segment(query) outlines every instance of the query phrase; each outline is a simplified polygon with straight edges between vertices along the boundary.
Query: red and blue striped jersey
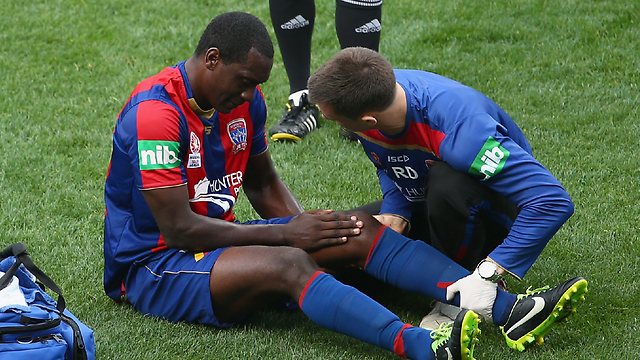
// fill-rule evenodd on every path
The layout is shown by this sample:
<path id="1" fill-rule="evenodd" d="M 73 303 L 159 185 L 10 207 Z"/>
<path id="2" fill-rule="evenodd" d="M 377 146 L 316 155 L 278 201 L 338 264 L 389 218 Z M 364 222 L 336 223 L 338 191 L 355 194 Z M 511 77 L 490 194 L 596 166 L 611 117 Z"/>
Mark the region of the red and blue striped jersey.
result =
<path id="1" fill-rule="evenodd" d="M 140 82 L 119 114 L 113 135 L 113 149 L 105 186 L 105 199 L 106 207 L 104 224 L 105 290 L 112 298 L 119 298 L 122 281 L 130 264 L 167 248 L 164 239 L 140 191 L 145 190 L 187 185 L 191 210 L 200 215 L 234 221 L 233 207 L 240 191 L 248 159 L 267 150 L 265 131 L 266 107 L 260 88 L 256 87 L 252 102 L 243 103 L 227 114 L 201 110 L 195 102 L 183 62 Z"/>
<path id="2" fill-rule="evenodd" d="M 358 133 L 364 151 L 376 167 L 383 195 L 382 213 L 396 214 L 410 219 L 412 207 L 424 200 L 426 179 L 430 166 L 435 161 L 445 161 L 456 170 L 469 174 L 485 185 L 517 204 L 520 211 L 505 241 L 492 252 L 489 256 L 515 275 L 522 277 L 531 266 L 549 240 L 573 212 L 573 205 L 567 193 L 555 177 L 533 157 L 531 147 L 522 132 L 506 112 L 486 96 L 467 86 L 436 74 L 415 70 L 395 70 L 396 80 L 406 93 L 407 109 L 405 128 L 400 134 L 388 135 L 376 129 Z"/>

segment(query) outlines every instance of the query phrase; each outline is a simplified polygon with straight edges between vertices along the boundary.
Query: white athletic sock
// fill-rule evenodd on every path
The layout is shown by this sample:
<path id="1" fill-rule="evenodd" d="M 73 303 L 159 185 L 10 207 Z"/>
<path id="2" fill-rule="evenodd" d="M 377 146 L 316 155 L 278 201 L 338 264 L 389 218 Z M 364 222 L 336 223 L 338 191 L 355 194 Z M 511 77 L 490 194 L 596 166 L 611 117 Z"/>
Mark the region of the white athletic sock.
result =
<path id="1" fill-rule="evenodd" d="M 298 106 L 300 103 L 301 98 L 303 94 L 307 94 L 308 96 L 308 89 L 305 89 L 301 90 L 291 94 L 288 99 L 291 100 L 292 100 L 294 106 Z"/>

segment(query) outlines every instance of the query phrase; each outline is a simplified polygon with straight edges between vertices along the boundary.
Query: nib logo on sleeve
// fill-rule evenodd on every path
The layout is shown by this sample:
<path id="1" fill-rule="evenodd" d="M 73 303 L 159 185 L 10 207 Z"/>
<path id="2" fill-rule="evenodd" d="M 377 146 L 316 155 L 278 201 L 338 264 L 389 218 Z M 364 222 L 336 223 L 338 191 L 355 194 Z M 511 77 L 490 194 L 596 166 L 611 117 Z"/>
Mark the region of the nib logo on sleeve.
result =
<path id="1" fill-rule="evenodd" d="M 510 154 L 511 153 L 492 137 L 489 137 L 477 155 L 469 170 L 470 174 L 481 177 L 481 180 L 486 180 L 498 174 L 503 168 Z"/>
<path id="2" fill-rule="evenodd" d="M 152 140 L 140 140 L 138 143 L 138 157 L 140 170 L 172 169 L 179 166 L 181 161 L 179 157 L 179 142 Z"/>

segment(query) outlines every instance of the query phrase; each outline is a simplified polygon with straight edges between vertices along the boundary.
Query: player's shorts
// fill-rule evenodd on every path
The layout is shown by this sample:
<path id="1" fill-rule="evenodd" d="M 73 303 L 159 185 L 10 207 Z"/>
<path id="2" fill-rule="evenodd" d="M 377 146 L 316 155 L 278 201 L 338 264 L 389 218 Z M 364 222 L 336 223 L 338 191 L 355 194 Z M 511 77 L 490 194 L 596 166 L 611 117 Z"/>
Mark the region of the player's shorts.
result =
<path id="1" fill-rule="evenodd" d="M 214 263 L 226 248 L 220 248 L 207 253 L 196 253 L 170 249 L 154 255 L 143 262 L 132 266 L 125 281 L 126 300 L 131 303 L 136 310 L 142 313 L 166 319 L 173 322 L 181 322 L 198 323 L 218 327 L 227 327 L 232 324 L 222 323 L 216 318 L 212 304 L 210 286 L 210 276 Z"/>
<path id="2" fill-rule="evenodd" d="M 212 303 L 210 285 L 211 271 L 220 254 L 227 248 L 221 248 L 205 253 L 197 253 L 173 249 L 169 249 L 153 255 L 142 262 L 132 265 L 125 280 L 126 298 L 136 310 L 142 313 L 166 319 L 173 322 L 180 322 L 197 323 L 222 328 L 228 327 L 234 324 L 219 321 L 215 315 Z M 244 224 L 283 224 L 289 222 L 291 217 L 262 220 L 254 220 Z"/>

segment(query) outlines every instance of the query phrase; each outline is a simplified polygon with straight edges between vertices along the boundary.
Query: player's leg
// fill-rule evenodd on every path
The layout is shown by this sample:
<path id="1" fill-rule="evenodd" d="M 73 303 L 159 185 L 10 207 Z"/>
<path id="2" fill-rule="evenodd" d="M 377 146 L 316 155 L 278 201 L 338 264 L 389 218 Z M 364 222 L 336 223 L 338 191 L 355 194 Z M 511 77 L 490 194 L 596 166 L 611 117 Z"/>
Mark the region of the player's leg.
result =
<path id="1" fill-rule="evenodd" d="M 462 278 L 468 276 L 470 272 L 425 242 L 413 240 L 382 226 L 372 217 L 363 213 L 356 213 L 358 219 L 363 221 L 364 225 L 359 236 L 351 237 L 347 243 L 335 247 L 323 249 L 312 254 L 321 266 L 331 267 L 342 262 L 356 264 L 373 277 L 405 290 L 421 293 L 441 302 L 459 306 L 460 299 L 458 294 L 451 303 L 446 300 L 446 290 L 449 285 Z M 492 308 L 492 319 L 495 324 L 503 327 L 509 346 L 521 350 L 533 341 L 545 335 L 556 321 L 574 312 L 578 303 L 583 300 L 587 289 L 587 281 L 581 278 L 574 278 L 549 290 L 517 296 L 498 288 Z M 540 303 L 546 305 L 541 308 Z"/>
<path id="2" fill-rule="evenodd" d="M 356 208 L 350 210 L 350 211 L 355 212 L 364 212 L 371 215 L 375 215 L 380 214 L 381 204 L 382 206 L 382 200 L 378 200 L 373 202 L 362 205 Z"/>
<path id="3" fill-rule="evenodd" d="M 373 277 L 401 289 L 420 293 L 441 302 L 459 306 L 459 295 L 452 302 L 446 301 L 446 288 L 456 281 L 469 275 L 470 271 L 453 261 L 443 253 L 432 246 L 422 241 L 410 239 L 382 225 L 370 215 L 356 210 L 353 214 L 364 223 L 360 235 L 351 237 L 343 244 L 316 251 L 310 254 L 320 266 L 331 269 L 351 265 L 357 266 Z M 506 321 L 509 312 L 516 300 L 516 296 L 505 291 L 499 290 L 493 310 L 494 319 Z"/>
<path id="4" fill-rule="evenodd" d="M 364 224 L 360 235 L 351 237 L 346 243 L 340 245 L 322 249 L 310 254 L 319 265 L 328 268 L 333 268 L 348 265 L 356 265 L 375 278 L 402 289 L 420 293 L 442 302 L 446 302 L 446 287 L 456 281 L 467 276 L 470 272 L 427 243 L 410 239 L 388 228 L 383 226 L 370 215 L 360 212 L 353 212 Z M 505 303 L 504 309 L 494 309 L 496 313 L 501 314 L 509 311 L 516 299 L 515 295 L 501 291 L 495 306 L 501 307 Z M 454 305 L 459 305 L 459 298 L 455 297 Z"/>
<path id="5" fill-rule="evenodd" d="M 458 354 L 458 358 L 472 358 L 476 335 L 480 334 L 477 328 L 478 316 L 471 312 L 457 320 L 455 327 L 432 332 L 404 323 L 394 314 L 354 288 L 340 283 L 330 275 L 318 270 L 317 265 L 310 256 L 300 249 L 285 247 L 246 246 L 229 248 L 218 258 L 212 270 L 210 284 L 213 307 L 218 318 L 228 322 L 240 319 L 274 301 L 286 296 L 297 299 L 301 309 L 311 320 L 324 327 L 381 347 L 400 355 L 415 359 L 435 359 L 438 352 L 450 351 Z"/>
<path id="6" fill-rule="evenodd" d="M 300 141 L 310 132 L 319 126 L 319 111 L 315 105 L 309 103 L 307 99 L 307 81 L 310 75 L 310 65 L 312 41 L 312 36 L 315 18 L 315 0 L 269 0 L 270 15 L 290 85 L 290 93 L 282 119 L 269 130 L 269 134 L 274 141 Z"/>
<path id="7" fill-rule="evenodd" d="M 430 232 L 427 220 L 426 207 L 422 206 L 416 206 L 411 213 L 411 218 L 416 220 L 411 222 L 409 230 L 402 233 L 411 239 L 425 241 L 429 244 Z M 349 211 L 361 211 L 371 215 L 375 215 L 380 214 L 382 204 L 382 200 L 378 200 L 373 202 L 365 204 Z"/>
<path id="8" fill-rule="evenodd" d="M 427 222 L 423 220 L 427 218 L 422 206 L 416 206 L 411 215 L 411 219 L 417 219 L 417 221 L 412 221 L 410 225 L 403 235 L 411 239 L 425 241 L 428 243 L 429 235 L 429 230 Z M 360 277 L 354 276 L 345 280 L 351 284 L 350 280 L 355 279 L 354 284 L 368 294 L 374 298 L 381 297 L 382 292 L 389 293 L 388 289 L 390 285 L 385 283 L 366 274 L 360 274 Z M 356 208 L 349 210 L 349 212 L 364 212 L 371 215 L 376 215 L 380 214 L 382 204 L 382 200 L 378 200 L 373 202 L 365 204 Z M 350 274 L 356 273 L 356 271 L 349 271 Z M 432 329 L 437 328 L 437 326 L 430 328 Z"/>

